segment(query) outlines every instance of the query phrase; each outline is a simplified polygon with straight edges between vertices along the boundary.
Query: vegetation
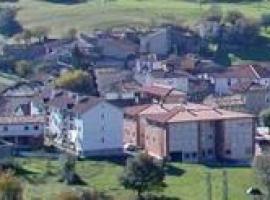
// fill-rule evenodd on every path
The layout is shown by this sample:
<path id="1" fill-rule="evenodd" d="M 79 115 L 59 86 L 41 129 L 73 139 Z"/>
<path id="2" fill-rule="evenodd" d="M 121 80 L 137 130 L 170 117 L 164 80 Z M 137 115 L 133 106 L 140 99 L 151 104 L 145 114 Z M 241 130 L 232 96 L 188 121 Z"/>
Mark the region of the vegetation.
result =
<path id="1" fill-rule="evenodd" d="M 27 61 L 23 60 L 16 62 L 14 72 L 15 70 L 15 73 L 19 76 L 24 78 L 31 74 L 33 71 L 31 64 Z"/>
<path id="2" fill-rule="evenodd" d="M 46 173 L 47 159 L 27 158 L 16 158 L 17 163 L 18 161 L 24 169 L 20 176 L 24 184 L 24 195 L 25 199 L 40 199 L 42 200 L 53 199 L 62 191 L 68 191 L 77 188 L 94 187 L 99 191 L 111 196 L 118 200 L 134 199 L 134 193 L 123 188 L 120 184 L 118 180 L 123 171 L 123 163 L 120 159 L 102 160 L 93 160 L 77 161 L 76 167 L 76 171 L 86 183 L 88 186 L 79 186 L 67 185 L 59 182 L 59 175 L 61 171 L 61 166 L 58 160 L 51 160 L 51 175 L 43 176 Z M 166 178 L 165 182 L 167 186 L 161 194 L 171 199 L 179 197 L 183 200 L 202 200 L 202 196 L 206 197 L 206 185 L 204 180 L 206 171 L 211 172 L 211 178 L 213 187 L 212 194 L 212 199 L 217 200 L 222 200 L 222 195 L 223 191 L 222 186 L 222 179 L 223 181 L 222 171 L 226 170 L 228 175 L 229 199 L 245 200 L 248 198 L 244 192 L 251 186 L 256 185 L 255 176 L 252 169 L 248 167 L 223 167 L 215 166 L 209 167 L 202 165 L 171 163 L 166 166 Z"/>
<path id="3" fill-rule="evenodd" d="M 23 188 L 19 180 L 16 178 L 10 173 L 4 173 L 0 174 L 0 199 L 5 200 L 22 200 L 23 198 Z"/>
<path id="4" fill-rule="evenodd" d="M 143 193 L 147 191 L 149 192 L 150 191 L 154 189 L 158 189 L 160 191 L 164 186 L 165 172 L 162 163 L 155 163 L 152 157 L 149 156 L 145 154 L 140 154 L 135 157 L 136 158 L 131 158 L 127 160 L 127 163 L 124 171 L 121 177 L 120 178 L 120 182 L 126 189 L 130 189 L 136 191 L 137 193 L 138 199 L 143 199 Z"/>
<path id="5" fill-rule="evenodd" d="M 60 77 L 55 80 L 55 85 L 58 87 L 64 88 L 73 91 L 81 93 L 85 93 L 90 94 L 94 92 L 92 91 L 95 91 L 93 78 L 88 72 L 80 70 L 72 70 L 70 71 L 64 72 L 64 73 L 60 75 Z"/>
<path id="6" fill-rule="evenodd" d="M 72 28 L 82 31 L 89 31 L 98 28 L 107 28 L 113 26 L 128 24 L 129 25 L 150 25 L 154 22 L 158 24 L 165 22 L 181 23 L 186 20 L 186 23 L 192 23 L 198 20 L 204 11 L 208 9 L 211 3 L 203 3 L 201 7 L 197 1 L 171 0 L 140 1 L 136 0 L 117 0 L 105 1 L 108 3 L 102 4 L 100 0 L 90 0 L 84 3 L 74 5 L 64 4 L 55 4 L 49 1 L 21 0 L 16 4 L 20 9 L 18 16 L 19 21 L 24 27 L 29 28 L 40 26 L 50 28 L 53 35 L 62 35 Z M 223 11 L 225 12 L 233 8 L 236 8 L 250 17 L 260 18 L 263 13 L 269 13 L 270 7 L 270 2 L 266 1 L 258 4 L 257 2 L 241 3 L 227 3 L 224 0 L 224 3 L 218 3 Z"/>
<path id="7" fill-rule="evenodd" d="M 270 157 L 267 155 L 260 155 L 262 156 L 257 156 L 254 162 L 254 166 L 261 181 L 265 187 L 267 191 L 267 200 L 270 199 Z"/>
<path id="8" fill-rule="evenodd" d="M 6 36 L 11 36 L 23 30 L 22 29 L 22 28 L 18 21 L 16 19 L 17 13 L 17 9 L 10 7 L 1 7 L 0 10 L 0 34 L 2 34 Z"/>

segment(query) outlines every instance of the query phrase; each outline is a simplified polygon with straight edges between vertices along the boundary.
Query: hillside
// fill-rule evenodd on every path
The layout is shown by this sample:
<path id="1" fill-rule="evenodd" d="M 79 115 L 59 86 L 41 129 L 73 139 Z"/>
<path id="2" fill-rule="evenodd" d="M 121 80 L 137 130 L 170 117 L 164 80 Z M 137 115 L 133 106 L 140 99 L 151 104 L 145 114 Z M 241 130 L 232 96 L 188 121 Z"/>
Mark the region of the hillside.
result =
<path id="1" fill-rule="evenodd" d="M 189 23 L 199 18 L 202 12 L 208 8 L 209 8 L 210 4 L 203 4 L 201 8 L 198 3 L 189 1 L 177 0 L 115 0 L 105 1 L 108 3 L 101 3 L 101 0 L 90 0 L 86 3 L 72 4 L 66 4 L 56 3 L 52 0 L 45 1 L 41 0 L 20 0 L 16 4 L 20 9 L 18 17 L 19 21 L 26 27 L 45 26 L 49 27 L 54 35 L 61 35 L 71 28 L 76 28 L 84 31 L 88 31 L 94 28 L 100 28 L 109 27 L 114 25 L 133 24 L 133 25 L 140 24 L 158 24 L 164 22 L 168 22 L 172 21 L 177 22 L 185 21 Z M 247 15 L 254 17 L 259 17 L 263 13 L 270 12 L 270 2 L 264 2 L 262 3 L 225 3 L 219 4 L 223 9 L 225 11 L 229 9 L 238 9 Z"/>

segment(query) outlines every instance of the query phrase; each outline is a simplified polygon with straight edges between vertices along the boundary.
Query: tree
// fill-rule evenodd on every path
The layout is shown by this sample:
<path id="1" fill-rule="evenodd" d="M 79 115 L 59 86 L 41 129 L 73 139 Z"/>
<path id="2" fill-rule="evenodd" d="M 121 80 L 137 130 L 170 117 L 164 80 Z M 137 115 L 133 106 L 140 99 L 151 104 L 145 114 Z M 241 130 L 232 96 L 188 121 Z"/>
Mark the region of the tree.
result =
<path id="1" fill-rule="evenodd" d="M 37 27 L 32 30 L 31 29 L 32 35 L 32 36 L 37 38 L 41 44 L 42 41 L 43 43 L 44 41 L 48 36 L 49 32 L 49 29 L 45 27 L 40 26 L 38 27 Z"/>
<path id="2" fill-rule="evenodd" d="M 236 23 L 236 21 L 242 18 L 244 18 L 244 17 L 243 13 L 237 10 L 231 10 L 227 12 L 225 17 L 224 20 L 225 23 L 234 24 Z"/>
<path id="3" fill-rule="evenodd" d="M 211 6 L 204 14 L 203 18 L 207 21 L 210 21 L 221 22 L 222 18 L 223 18 L 223 14 L 222 9 L 218 6 Z"/>
<path id="4" fill-rule="evenodd" d="M 254 166 L 261 181 L 264 185 L 267 190 L 267 195 L 266 199 L 269 200 L 270 200 L 270 157 L 267 155 L 259 155 L 261 156 L 256 156 L 254 162 Z"/>
<path id="5" fill-rule="evenodd" d="M 3 173 L 1 174 L 0 175 L 0 199 L 5 200 L 22 200 L 23 198 L 23 194 L 22 196 L 23 190 L 23 189 L 22 185 L 19 180 L 9 173 Z"/>
<path id="6" fill-rule="evenodd" d="M 265 126 L 270 127 L 270 109 L 265 109 L 267 110 L 263 110 L 260 114 L 261 119 L 262 118 L 264 125 Z"/>
<path id="7" fill-rule="evenodd" d="M 264 14 L 262 14 L 261 19 L 261 25 L 264 26 L 265 30 L 266 29 L 270 26 L 270 14 L 266 13 Z"/>
<path id="8" fill-rule="evenodd" d="M 68 39 L 72 39 L 72 40 L 76 39 L 78 32 L 79 31 L 75 28 L 70 28 L 72 29 L 69 29 L 66 36 Z"/>
<path id="9" fill-rule="evenodd" d="M 126 189 L 130 189 L 136 191 L 139 199 L 142 199 L 144 191 L 150 191 L 156 189 L 161 189 L 164 187 L 164 183 L 165 175 L 164 168 L 162 163 L 155 162 L 151 157 L 145 154 L 138 154 L 137 156 L 133 158 L 128 158 L 127 163 L 123 173 L 120 178 L 120 182 Z"/>
<path id="10" fill-rule="evenodd" d="M 6 36 L 12 36 L 17 33 L 22 31 L 22 27 L 21 26 L 16 19 L 17 11 L 17 9 L 10 7 L 4 7 L 0 8 L 0 34 L 2 34 Z"/>
<path id="11" fill-rule="evenodd" d="M 76 162 L 75 158 L 69 155 L 62 155 L 64 156 L 60 158 L 62 159 L 61 162 L 62 174 L 61 181 L 65 181 L 67 185 L 74 184 L 75 184 L 76 180 L 76 174 L 75 170 Z"/>
<path id="12" fill-rule="evenodd" d="M 28 61 L 22 60 L 17 62 L 16 61 L 15 68 L 15 73 L 19 75 L 21 77 L 26 77 L 31 74 L 33 70 L 32 71 L 32 67 L 31 65 Z"/>
<path id="13" fill-rule="evenodd" d="M 96 92 L 96 90 L 94 80 L 92 76 L 88 72 L 80 70 L 70 70 L 72 71 L 68 71 L 60 75 L 60 77 L 55 80 L 55 86 L 62 88 L 64 88 L 75 92 L 91 94 L 95 94 Z"/>

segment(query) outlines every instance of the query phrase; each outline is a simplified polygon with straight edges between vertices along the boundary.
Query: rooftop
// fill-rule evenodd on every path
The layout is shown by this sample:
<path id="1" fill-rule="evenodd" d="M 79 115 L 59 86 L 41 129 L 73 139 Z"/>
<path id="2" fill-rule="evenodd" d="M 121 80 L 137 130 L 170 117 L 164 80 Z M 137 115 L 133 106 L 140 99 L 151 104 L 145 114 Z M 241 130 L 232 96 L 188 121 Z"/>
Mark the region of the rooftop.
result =
<path id="1" fill-rule="evenodd" d="M 200 121 L 205 121 L 224 120 L 228 119 L 247 118 L 251 118 L 254 116 L 249 114 L 231 111 L 226 110 L 200 104 L 186 103 L 188 104 L 166 104 L 162 105 L 158 104 L 146 105 L 135 106 L 131 108 L 126 109 L 126 114 L 131 116 L 140 115 L 144 116 L 150 121 L 161 123 L 177 123 L 181 122 Z"/>
<path id="2" fill-rule="evenodd" d="M 22 124 L 33 123 L 45 123 L 45 117 L 43 116 L 10 116 L 8 117 L 0 117 L 0 124 L 3 125 Z"/>

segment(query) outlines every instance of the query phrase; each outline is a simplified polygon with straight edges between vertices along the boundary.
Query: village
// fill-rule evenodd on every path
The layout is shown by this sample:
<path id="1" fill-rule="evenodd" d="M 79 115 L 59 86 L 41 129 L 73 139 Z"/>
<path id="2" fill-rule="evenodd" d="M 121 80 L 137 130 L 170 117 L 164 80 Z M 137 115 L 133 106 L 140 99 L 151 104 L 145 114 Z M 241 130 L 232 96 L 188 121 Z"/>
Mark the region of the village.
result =
<path id="1" fill-rule="evenodd" d="M 250 62 L 224 67 L 212 59 L 199 56 L 202 43 L 198 35 L 190 30 L 168 24 L 147 30 L 138 30 L 134 28 L 117 28 L 109 30 L 97 30 L 91 33 L 74 33 L 70 38 L 56 39 L 44 37 L 42 41 L 35 41 L 27 45 L 23 41 L 16 44 L 7 44 L 3 47 L 1 56 L 19 61 L 25 73 L 28 72 L 26 66 L 28 61 L 45 64 L 41 70 L 26 74 L 13 84 L 1 86 L 0 109 L 0 160 L 15 156 L 39 157 L 49 154 L 48 148 L 56 154 L 67 153 L 79 159 L 127 157 L 145 153 L 155 159 L 169 162 L 214 164 L 241 166 L 251 166 L 254 157 L 268 154 L 267 148 L 270 144 L 269 130 L 262 114 L 270 107 L 270 62 Z M 1 59 L 3 73 L 9 74 L 9 61 Z M 67 80 L 69 76 L 78 75 L 77 79 Z"/>

